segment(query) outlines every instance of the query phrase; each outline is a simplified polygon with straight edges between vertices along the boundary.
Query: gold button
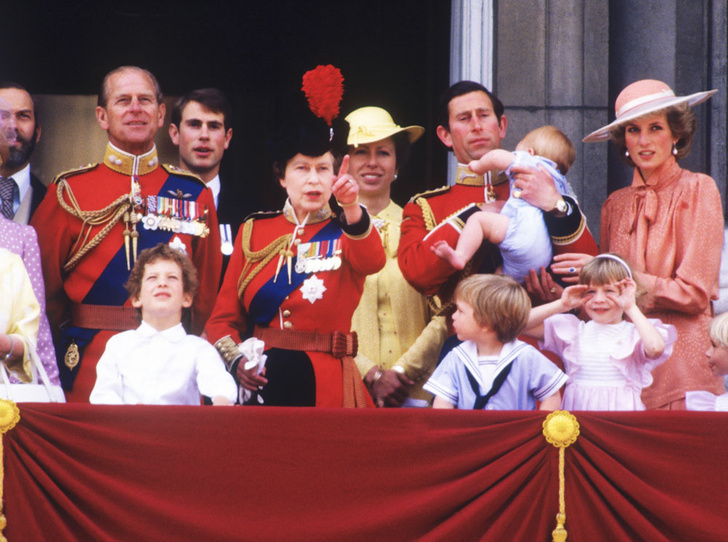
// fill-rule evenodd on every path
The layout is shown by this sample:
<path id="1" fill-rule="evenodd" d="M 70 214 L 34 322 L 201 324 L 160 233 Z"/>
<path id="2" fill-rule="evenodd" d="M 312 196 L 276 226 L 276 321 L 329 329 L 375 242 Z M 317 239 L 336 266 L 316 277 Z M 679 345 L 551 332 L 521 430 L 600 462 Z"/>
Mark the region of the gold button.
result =
<path id="1" fill-rule="evenodd" d="M 289 329 L 293 327 L 293 326 L 292 322 L 288 321 L 285 321 L 283 324 L 283 326 L 284 328 Z"/>
<path id="2" fill-rule="evenodd" d="M 301 239 L 297 238 L 294 240 L 294 244 L 296 245 L 300 245 L 301 243 Z"/>
<path id="3" fill-rule="evenodd" d="M 283 313 L 283 317 L 287 318 L 290 317 L 291 313 L 290 310 L 284 310 Z"/>

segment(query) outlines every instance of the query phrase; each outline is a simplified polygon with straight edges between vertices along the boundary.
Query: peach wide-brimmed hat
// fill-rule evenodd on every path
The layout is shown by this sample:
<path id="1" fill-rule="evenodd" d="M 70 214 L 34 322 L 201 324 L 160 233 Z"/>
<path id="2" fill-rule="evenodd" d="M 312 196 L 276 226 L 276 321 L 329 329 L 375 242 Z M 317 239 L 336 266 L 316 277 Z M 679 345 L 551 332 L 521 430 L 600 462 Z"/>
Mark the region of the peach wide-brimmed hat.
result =
<path id="1" fill-rule="evenodd" d="M 615 121 L 593 132 L 584 138 L 582 142 L 595 142 L 609 139 L 610 130 L 629 121 L 669 107 L 685 103 L 689 106 L 693 106 L 703 102 L 710 98 L 717 90 L 704 91 L 686 96 L 676 96 L 673 91 L 666 83 L 651 79 L 645 79 L 633 83 L 624 88 L 615 101 Z"/>
<path id="2" fill-rule="evenodd" d="M 424 132 L 424 127 L 414 125 L 402 128 L 394 122 L 390 114 L 382 108 L 369 106 L 357 109 L 350 113 L 345 119 L 349 123 L 350 127 L 347 144 L 356 147 L 361 144 L 366 144 L 382 140 L 401 132 L 407 132 L 408 136 L 409 142 L 412 143 L 421 137 Z"/>

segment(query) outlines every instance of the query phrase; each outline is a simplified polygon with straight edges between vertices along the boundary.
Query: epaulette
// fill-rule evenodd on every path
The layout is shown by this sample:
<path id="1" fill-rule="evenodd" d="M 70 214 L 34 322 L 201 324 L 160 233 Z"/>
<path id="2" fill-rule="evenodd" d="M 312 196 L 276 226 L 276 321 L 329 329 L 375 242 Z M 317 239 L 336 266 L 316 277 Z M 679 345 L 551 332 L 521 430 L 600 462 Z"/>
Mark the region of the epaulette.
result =
<path id="1" fill-rule="evenodd" d="M 173 174 L 179 177 L 182 177 L 196 181 L 206 187 L 206 184 L 199 176 L 193 173 L 170 164 L 161 164 L 161 167 L 168 173 Z"/>
<path id="2" fill-rule="evenodd" d="M 53 181 L 54 184 L 57 184 L 61 179 L 66 178 L 87 172 L 92 170 L 98 167 L 99 163 L 90 163 L 61 173 L 56 176 Z"/>
<path id="3" fill-rule="evenodd" d="M 255 219 L 257 220 L 276 217 L 284 212 L 281 210 L 274 211 L 260 211 L 252 213 L 245 217 L 244 221 L 248 221 L 250 219 Z"/>
<path id="4" fill-rule="evenodd" d="M 428 198 L 436 196 L 448 192 L 451 188 L 451 186 L 444 186 L 439 188 L 428 191 L 422 193 L 416 194 L 412 197 L 411 201 L 415 202 L 414 201 L 419 198 Z"/>

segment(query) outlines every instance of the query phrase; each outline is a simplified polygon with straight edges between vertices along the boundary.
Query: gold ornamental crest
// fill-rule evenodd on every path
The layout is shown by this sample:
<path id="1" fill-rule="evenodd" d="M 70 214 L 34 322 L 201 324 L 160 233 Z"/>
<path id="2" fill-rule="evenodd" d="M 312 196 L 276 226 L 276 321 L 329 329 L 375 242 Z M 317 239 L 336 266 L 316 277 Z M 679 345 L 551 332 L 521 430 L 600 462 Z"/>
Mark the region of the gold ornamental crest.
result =
<path id="1" fill-rule="evenodd" d="M 543 422 L 543 433 L 546 441 L 556 447 L 562 448 L 567 447 L 574 443 L 578 439 L 580 426 L 575 416 L 569 412 L 564 410 L 556 410 L 549 414 Z"/>

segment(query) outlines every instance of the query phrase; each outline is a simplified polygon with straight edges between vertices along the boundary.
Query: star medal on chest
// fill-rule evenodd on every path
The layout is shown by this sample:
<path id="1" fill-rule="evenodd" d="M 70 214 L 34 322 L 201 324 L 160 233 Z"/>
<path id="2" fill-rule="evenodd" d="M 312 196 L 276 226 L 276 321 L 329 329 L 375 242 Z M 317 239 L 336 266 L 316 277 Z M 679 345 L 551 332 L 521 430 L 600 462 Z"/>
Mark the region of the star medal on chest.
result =
<path id="1" fill-rule="evenodd" d="M 315 273 L 313 275 L 306 279 L 303 283 L 300 289 L 301 290 L 303 299 L 307 300 L 312 304 L 323 298 L 323 294 L 326 290 L 323 280 L 317 277 Z"/>

